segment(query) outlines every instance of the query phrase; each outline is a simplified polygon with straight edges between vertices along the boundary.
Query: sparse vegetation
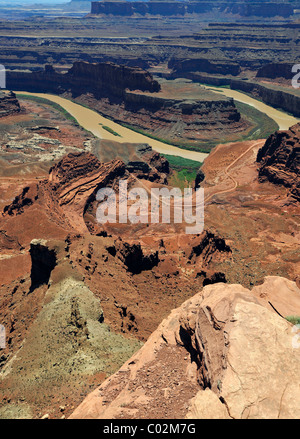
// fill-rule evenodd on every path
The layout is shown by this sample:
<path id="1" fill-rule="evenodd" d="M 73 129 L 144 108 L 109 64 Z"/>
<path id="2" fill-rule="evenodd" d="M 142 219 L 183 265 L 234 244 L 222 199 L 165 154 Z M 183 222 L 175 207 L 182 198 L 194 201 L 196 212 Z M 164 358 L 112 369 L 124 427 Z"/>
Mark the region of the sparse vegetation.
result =
<path id="1" fill-rule="evenodd" d="M 65 118 L 71 121 L 77 126 L 79 126 L 79 125 L 76 119 L 66 110 L 58 104 L 52 101 L 45 98 L 20 93 L 16 93 L 18 97 L 19 98 L 34 101 L 41 104 L 48 105 L 52 107 L 61 113 L 62 113 Z"/>
<path id="2" fill-rule="evenodd" d="M 102 125 L 102 128 L 115 136 L 121 137 L 123 137 L 111 128 L 107 126 Z"/>
<path id="3" fill-rule="evenodd" d="M 247 104 L 242 103 L 235 100 L 235 104 L 238 110 L 244 118 L 248 120 L 253 124 L 253 129 L 244 136 L 243 136 L 241 140 L 255 140 L 269 137 L 269 135 L 273 133 L 279 129 L 278 124 L 266 114 Z"/>
<path id="4" fill-rule="evenodd" d="M 200 152 L 204 152 L 205 153 L 209 152 L 211 148 L 206 148 L 205 146 L 207 145 L 203 144 L 203 147 L 199 147 L 185 144 L 177 142 L 172 140 L 164 139 L 149 133 L 141 129 L 132 126 L 127 124 L 123 124 L 119 124 L 126 128 L 138 133 L 150 138 L 166 144 L 171 145 L 177 146 L 183 149 Z"/>
<path id="5" fill-rule="evenodd" d="M 287 316 L 286 319 L 288 321 L 294 325 L 300 325 L 300 316 L 295 316 L 291 315 L 293 316 Z"/>
<path id="6" fill-rule="evenodd" d="M 188 159 L 178 156 L 163 154 L 163 155 L 168 161 L 172 169 L 177 170 L 183 170 L 185 169 L 191 171 L 196 171 L 201 167 L 202 163 L 200 162 Z"/>
<path id="7" fill-rule="evenodd" d="M 196 161 L 176 156 L 164 154 L 164 156 L 168 161 L 172 170 L 174 170 L 174 174 L 172 178 L 174 185 L 176 184 L 181 188 L 186 186 L 190 184 L 195 180 L 197 172 L 203 163 Z"/>

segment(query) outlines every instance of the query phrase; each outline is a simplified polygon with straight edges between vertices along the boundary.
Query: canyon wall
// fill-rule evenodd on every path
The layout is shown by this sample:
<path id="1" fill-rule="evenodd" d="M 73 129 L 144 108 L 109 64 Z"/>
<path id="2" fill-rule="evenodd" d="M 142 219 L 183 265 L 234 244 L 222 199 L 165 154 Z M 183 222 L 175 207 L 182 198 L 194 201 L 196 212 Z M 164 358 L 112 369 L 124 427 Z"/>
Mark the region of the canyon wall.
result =
<path id="1" fill-rule="evenodd" d="M 278 89 L 273 88 L 253 82 L 248 81 L 238 80 L 233 79 L 229 82 L 232 89 L 240 90 L 249 93 L 255 97 L 261 98 L 263 102 L 274 107 L 281 108 L 286 111 L 291 113 L 296 116 L 300 116 L 300 95 L 293 94 L 292 92 L 288 92 Z"/>
<path id="2" fill-rule="evenodd" d="M 217 137 L 221 131 L 226 136 L 237 132 L 241 132 L 246 128 L 235 106 L 233 99 L 223 97 L 219 99 L 206 97 L 200 97 L 195 99 L 164 97 L 163 93 L 158 93 L 161 87 L 159 83 L 153 79 L 149 73 L 141 69 L 115 65 L 111 63 L 90 64 L 83 62 L 78 62 L 65 74 L 57 73 L 52 66 L 47 65 L 44 71 L 28 73 L 24 72 L 7 72 L 7 86 L 14 90 L 24 90 L 32 92 L 52 93 L 75 99 L 80 103 L 90 107 L 120 123 L 128 124 L 132 127 L 150 132 L 152 134 L 165 139 L 174 139 L 181 142 L 200 141 Z"/>
<path id="3" fill-rule="evenodd" d="M 46 66 L 44 71 L 32 72 L 7 72 L 7 88 L 15 90 L 25 90 L 33 92 L 53 92 L 59 94 L 69 90 L 76 94 L 91 92 L 99 96 L 108 96 L 123 97 L 126 89 L 156 92 L 160 90 L 160 86 L 158 82 L 153 79 L 149 72 L 137 67 L 135 68 L 124 66 L 120 66 L 113 63 L 101 63 L 97 64 L 82 62 L 75 62 L 72 68 L 66 74 L 57 73 L 50 64 Z"/>
<path id="4" fill-rule="evenodd" d="M 257 161 L 259 164 L 259 177 L 261 181 L 267 180 L 275 184 L 282 185 L 290 189 L 291 196 L 298 201 L 300 201 L 300 179 L 299 175 L 300 165 L 300 123 L 293 126 L 288 131 L 277 131 L 269 137 L 262 148 L 258 151 Z"/>
<path id="5" fill-rule="evenodd" d="M 292 80 L 292 78 L 295 74 L 296 73 L 292 73 L 292 68 L 295 63 L 270 63 L 265 65 L 258 69 L 256 76 L 256 77 L 261 78 L 268 78 L 272 79 L 281 78 Z"/>
<path id="6" fill-rule="evenodd" d="M 255 98 L 259 98 L 265 103 L 276 108 L 279 108 L 292 114 L 298 118 L 300 115 L 300 94 L 295 92 L 292 90 L 284 90 L 267 85 L 258 83 L 254 81 L 247 81 L 239 79 L 234 79 L 229 77 L 214 75 L 216 76 L 207 75 L 203 72 L 185 72 L 182 71 L 178 72 L 173 72 L 169 75 L 164 75 L 169 78 L 175 78 L 182 77 L 193 80 L 195 82 L 204 83 L 217 86 L 229 85 L 231 89 L 248 93 Z"/>
<path id="7" fill-rule="evenodd" d="M 0 92 L 0 118 L 6 116 L 16 113 L 20 112 L 20 105 L 17 99 L 15 94 L 13 92 L 7 93 Z"/>
<path id="8" fill-rule="evenodd" d="M 168 63 L 168 68 L 173 70 L 177 74 L 196 71 L 197 72 L 202 72 L 216 74 L 231 75 L 235 76 L 239 74 L 241 69 L 238 63 L 227 61 L 215 61 L 209 60 L 205 58 L 198 58 L 182 60 L 180 59 L 172 58 Z"/>
<path id="9" fill-rule="evenodd" d="M 219 12 L 231 14 L 237 14 L 241 16 L 261 16 L 265 17 L 276 16 L 287 17 L 293 14 L 293 8 L 290 3 L 262 2 L 254 2 L 250 4 L 242 1 L 235 2 L 235 1 L 228 2 L 196 1 L 181 2 L 177 1 L 149 1 L 147 2 L 107 1 L 92 2 L 91 15 L 106 15 L 129 16 L 137 14 L 142 16 L 146 15 L 177 16 L 175 15 L 183 16 L 187 14 L 200 14 L 213 11 L 217 8 Z"/>

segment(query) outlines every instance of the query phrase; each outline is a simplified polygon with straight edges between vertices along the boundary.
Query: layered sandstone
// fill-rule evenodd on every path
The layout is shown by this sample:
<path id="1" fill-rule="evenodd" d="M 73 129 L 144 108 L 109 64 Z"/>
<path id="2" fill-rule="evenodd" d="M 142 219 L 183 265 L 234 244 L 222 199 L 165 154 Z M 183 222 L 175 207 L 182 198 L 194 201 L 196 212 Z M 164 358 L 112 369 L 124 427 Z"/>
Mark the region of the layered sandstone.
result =
<path id="1" fill-rule="evenodd" d="M 44 71 L 30 72 L 7 72 L 7 86 L 12 89 L 17 90 L 24 90 L 36 92 L 53 92 L 59 94 L 70 91 L 76 95 L 83 93 L 93 92 L 97 96 L 114 96 L 118 98 L 122 98 L 126 89 L 156 92 L 160 90 L 160 86 L 147 71 L 137 67 L 120 66 L 110 62 L 100 63 L 75 62 L 66 74 L 57 73 L 51 65 L 46 65 Z"/>
<path id="2" fill-rule="evenodd" d="M 162 85 L 147 72 L 141 69 L 118 66 L 112 63 L 93 64 L 82 62 L 76 62 L 66 74 L 57 73 L 51 66 L 46 66 L 45 71 L 28 73 L 22 72 L 9 72 L 7 79 L 9 86 L 17 90 L 22 89 L 35 92 L 49 92 L 59 94 L 75 99 L 79 102 L 92 108 L 120 123 L 125 124 L 130 123 L 131 127 L 144 130 L 160 138 L 182 143 L 192 142 L 196 144 L 212 138 L 219 138 L 220 134 L 225 137 L 231 136 L 241 132 L 248 128 L 247 122 L 242 120 L 233 100 L 204 90 L 196 90 L 196 94 L 191 86 L 162 81 Z"/>
<path id="3" fill-rule="evenodd" d="M 168 318 L 164 320 L 139 351 L 125 363 L 123 367 L 86 398 L 72 414 L 70 418 L 111 418 L 115 419 L 126 418 L 161 418 L 165 419 L 196 418 L 224 418 L 228 419 L 255 418 L 299 418 L 299 381 L 298 366 L 300 358 L 300 351 L 297 347 L 297 336 L 291 324 L 272 309 L 267 308 L 247 289 L 239 285 L 228 285 L 220 283 L 216 285 L 209 285 L 178 308 L 172 311 Z M 280 293 L 285 300 L 294 299 L 294 313 L 300 314 L 300 291 L 294 283 L 291 291 L 287 282 L 275 283 L 282 278 L 273 277 L 259 289 L 272 296 L 275 286 L 281 285 Z"/>
<path id="4" fill-rule="evenodd" d="M 174 74 L 177 75 L 188 72 L 202 72 L 216 74 L 230 75 L 237 76 L 240 72 L 240 67 L 238 63 L 228 61 L 210 60 L 206 58 L 195 58 L 182 60 L 175 57 L 168 62 L 168 68 L 172 69 Z"/>
<path id="5" fill-rule="evenodd" d="M 267 78 L 272 79 L 283 78 L 288 80 L 292 80 L 292 77 L 296 74 L 292 72 L 292 68 L 294 64 L 295 63 L 285 63 L 281 62 L 283 63 L 270 63 L 265 65 L 258 69 L 256 76 L 258 78 Z"/>
<path id="6" fill-rule="evenodd" d="M 259 164 L 259 176 L 262 181 L 266 179 L 275 184 L 282 185 L 289 188 L 289 192 L 293 198 L 300 202 L 300 124 L 296 124 L 286 131 L 277 131 L 268 138 L 263 146 L 259 151 L 257 157 L 257 161 Z"/>

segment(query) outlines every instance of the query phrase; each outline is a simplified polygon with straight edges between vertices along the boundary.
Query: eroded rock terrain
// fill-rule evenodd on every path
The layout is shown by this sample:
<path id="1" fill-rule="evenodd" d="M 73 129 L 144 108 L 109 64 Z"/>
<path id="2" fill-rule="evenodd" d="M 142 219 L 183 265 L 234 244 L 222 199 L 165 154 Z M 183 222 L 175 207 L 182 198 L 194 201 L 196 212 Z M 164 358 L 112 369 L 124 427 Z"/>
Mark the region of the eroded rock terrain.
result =
<path id="1" fill-rule="evenodd" d="M 0 323 L 6 330 L 6 347 L 0 350 L 0 418 L 212 418 L 299 418 L 299 335 L 297 325 L 300 313 L 299 152 L 299 124 L 265 138 L 277 128 L 260 113 L 254 117 L 219 89 L 210 92 L 201 83 L 240 90 L 299 116 L 299 91 L 291 86 L 290 66 L 299 61 L 299 23 L 293 21 L 298 2 L 279 3 L 211 2 L 153 2 L 142 3 L 94 2 L 94 17 L 68 18 L 39 18 L 1 22 L 2 62 L 6 65 L 9 89 L 47 92 L 64 96 L 148 134 L 189 148 L 204 147 L 211 152 L 202 165 L 170 155 L 165 157 L 146 144 L 136 144 L 115 132 L 105 141 L 84 130 L 70 114 L 61 107 L 39 97 L 0 93 Z M 171 214 L 169 222 L 149 222 L 150 200 L 140 217 L 148 221 L 100 224 L 97 213 L 102 201 L 96 196 L 102 187 L 115 190 L 118 210 L 123 199 L 118 186 L 126 181 L 129 190 L 150 194 L 152 189 L 193 188 L 193 203 L 197 188 L 204 188 L 204 231 L 190 235 L 186 233 L 186 222 L 178 223 Z"/>
<path id="2" fill-rule="evenodd" d="M 191 418 L 196 419 L 294 418 L 299 411 L 298 395 L 299 383 L 298 366 L 300 351 L 293 347 L 294 334 L 292 325 L 272 310 L 267 309 L 255 296 L 255 287 L 251 292 L 239 285 L 219 284 L 208 286 L 172 312 L 149 338 L 145 345 L 117 372 L 86 398 L 72 414 L 70 418 L 126 419 L 130 418 L 173 419 Z M 259 288 L 262 297 L 267 293 L 271 301 L 276 282 L 281 281 L 281 292 L 288 304 L 290 299 L 297 302 L 296 309 L 300 312 L 300 291 L 293 282 L 275 277 L 265 281 Z"/>
<path id="3" fill-rule="evenodd" d="M 257 160 L 260 165 L 259 171 L 259 175 L 262 180 L 266 179 L 275 184 L 280 184 L 290 188 L 290 193 L 296 200 L 300 201 L 300 177 L 299 173 L 300 165 L 300 146 L 299 141 L 300 135 L 300 124 L 291 127 L 289 131 L 281 131 L 277 132 L 268 138 L 266 142 L 258 153 Z"/>

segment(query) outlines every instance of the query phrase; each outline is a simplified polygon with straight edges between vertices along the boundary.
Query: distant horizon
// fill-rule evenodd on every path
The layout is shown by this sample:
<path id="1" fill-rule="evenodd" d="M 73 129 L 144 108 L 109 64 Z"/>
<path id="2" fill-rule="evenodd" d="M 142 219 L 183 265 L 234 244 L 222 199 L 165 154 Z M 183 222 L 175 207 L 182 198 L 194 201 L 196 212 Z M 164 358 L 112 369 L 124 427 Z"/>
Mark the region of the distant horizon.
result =
<path id="1" fill-rule="evenodd" d="M 72 0 L 0 0 L 0 5 L 16 6 L 19 5 L 26 5 L 47 4 L 57 4 L 68 3 Z M 84 1 L 86 0 L 81 0 Z"/>

